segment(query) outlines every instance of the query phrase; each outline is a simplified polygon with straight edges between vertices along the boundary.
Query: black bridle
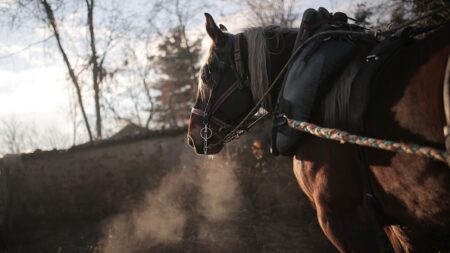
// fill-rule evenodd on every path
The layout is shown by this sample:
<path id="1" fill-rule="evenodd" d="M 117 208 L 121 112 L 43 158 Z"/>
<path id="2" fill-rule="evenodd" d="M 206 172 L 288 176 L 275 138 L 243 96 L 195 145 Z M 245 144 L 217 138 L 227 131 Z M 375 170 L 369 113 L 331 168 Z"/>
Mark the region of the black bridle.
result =
<path id="1" fill-rule="evenodd" d="M 241 55 L 241 50 L 240 41 L 243 36 L 241 33 L 228 41 L 224 49 L 220 49 L 220 51 L 227 55 L 226 59 L 219 62 L 219 71 L 224 71 L 225 66 L 229 66 L 233 72 L 236 80 L 214 101 L 211 99 L 218 95 L 213 92 L 219 87 L 223 79 L 221 78 L 212 85 L 210 95 L 203 110 L 195 107 L 192 108 L 191 113 L 203 118 L 203 127 L 200 131 L 200 135 L 204 142 L 204 153 L 207 154 L 208 147 L 222 145 L 238 137 L 248 130 L 255 123 L 249 124 L 242 124 L 238 129 L 235 125 L 227 123 L 216 116 L 214 114 L 231 95 L 238 90 L 248 87 L 249 76 L 244 72 L 243 63 Z M 220 140 L 214 144 L 208 144 L 208 140 L 212 138 L 214 131 L 209 126 L 210 121 L 219 126 L 219 130 L 216 134 Z M 220 132 L 225 129 L 233 129 L 224 137 L 220 136 Z M 234 57 L 234 62 L 231 56 L 232 53 Z"/>

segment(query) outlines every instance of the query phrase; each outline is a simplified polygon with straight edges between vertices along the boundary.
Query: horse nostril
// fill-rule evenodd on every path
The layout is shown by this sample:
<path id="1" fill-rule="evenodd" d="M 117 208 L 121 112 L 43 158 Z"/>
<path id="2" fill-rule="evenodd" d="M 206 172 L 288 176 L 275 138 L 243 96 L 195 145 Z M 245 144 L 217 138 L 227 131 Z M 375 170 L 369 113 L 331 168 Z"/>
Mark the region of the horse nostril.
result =
<path id="1" fill-rule="evenodd" d="M 187 142 L 190 147 L 194 148 L 195 146 L 194 147 L 194 142 L 192 138 L 189 136 L 187 138 Z"/>

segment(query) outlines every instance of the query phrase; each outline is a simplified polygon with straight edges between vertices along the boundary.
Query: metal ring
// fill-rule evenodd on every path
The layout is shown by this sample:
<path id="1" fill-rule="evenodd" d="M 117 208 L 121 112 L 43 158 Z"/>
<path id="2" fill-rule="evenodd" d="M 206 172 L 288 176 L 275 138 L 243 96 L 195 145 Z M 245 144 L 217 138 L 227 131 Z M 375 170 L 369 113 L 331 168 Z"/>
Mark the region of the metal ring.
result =
<path id="1" fill-rule="evenodd" d="M 200 135 L 203 140 L 207 140 L 211 138 L 212 136 L 212 131 L 206 124 L 205 127 L 203 127 L 200 131 Z"/>

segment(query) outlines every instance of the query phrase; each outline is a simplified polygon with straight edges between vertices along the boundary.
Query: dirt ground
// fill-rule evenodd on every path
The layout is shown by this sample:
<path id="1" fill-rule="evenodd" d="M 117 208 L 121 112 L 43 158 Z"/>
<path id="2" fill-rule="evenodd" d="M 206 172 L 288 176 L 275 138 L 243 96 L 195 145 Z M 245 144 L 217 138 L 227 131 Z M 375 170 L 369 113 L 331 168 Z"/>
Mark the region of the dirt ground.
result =
<path id="1" fill-rule="evenodd" d="M 221 238 L 211 239 L 200 238 L 196 233 L 196 228 L 195 224 L 186 228 L 184 237 L 180 242 L 154 245 L 148 248 L 141 248 L 134 253 L 155 252 L 167 253 L 172 252 L 267 252 L 293 253 L 336 252 L 323 237 L 315 221 L 311 220 L 306 226 L 302 221 L 294 221 L 286 222 L 279 218 L 270 216 L 254 217 L 249 214 L 243 214 L 238 218 L 240 225 L 236 230 L 227 232 L 226 226 L 214 226 L 211 233 L 220 234 Z M 8 241 L 4 241 L 4 247 L 0 252 L 9 253 L 24 253 L 28 252 L 39 253 L 61 252 L 70 253 L 95 253 L 105 252 L 99 243 L 105 236 L 104 230 L 104 221 L 89 221 L 58 224 L 36 224 L 32 226 L 25 226 L 15 231 L 10 232 L 6 237 Z"/>

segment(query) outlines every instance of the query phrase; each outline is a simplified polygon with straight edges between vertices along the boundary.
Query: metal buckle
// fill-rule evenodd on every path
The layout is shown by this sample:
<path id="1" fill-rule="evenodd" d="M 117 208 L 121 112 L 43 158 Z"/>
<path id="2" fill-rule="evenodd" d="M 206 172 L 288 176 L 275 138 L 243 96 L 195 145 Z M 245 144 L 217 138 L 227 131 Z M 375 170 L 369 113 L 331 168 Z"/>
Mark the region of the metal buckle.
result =
<path id="1" fill-rule="evenodd" d="M 287 117 L 283 114 L 276 114 L 278 115 L 274 116 L 274 121 L 273 121 L 275 125 L 276 126 L 278 127 L 287 124 Z"/>
<path id="2" fill-rule="evenodd" d="M 212 136 L 212 130 L 209 128 L 207 123 L 204 123 L 204 127 L 200 130 L 200 135 L 201 137 L 204 141 L 204 154 L 207 154 L 208 144 L 208 138 L 209 140 Z"/>
<path id="3" fill-rule="evenodd" d="M 374 54 L 370 55 L 369 54 L 366 58 L 366 62 L 370 62 L 371 60 L 375 60 L 375 61 L 379 60 L 379 59 L 378 55 Z"/>

